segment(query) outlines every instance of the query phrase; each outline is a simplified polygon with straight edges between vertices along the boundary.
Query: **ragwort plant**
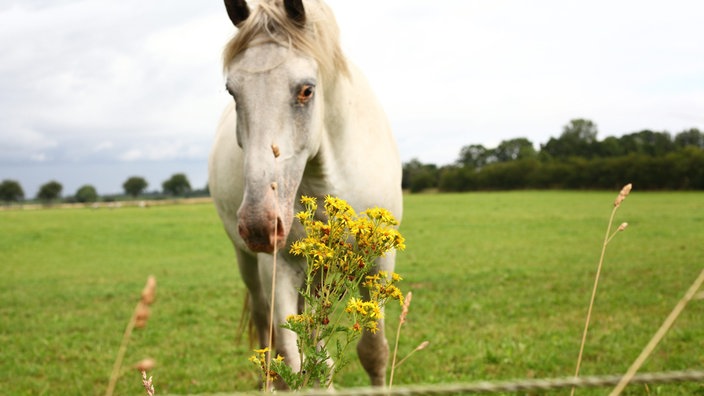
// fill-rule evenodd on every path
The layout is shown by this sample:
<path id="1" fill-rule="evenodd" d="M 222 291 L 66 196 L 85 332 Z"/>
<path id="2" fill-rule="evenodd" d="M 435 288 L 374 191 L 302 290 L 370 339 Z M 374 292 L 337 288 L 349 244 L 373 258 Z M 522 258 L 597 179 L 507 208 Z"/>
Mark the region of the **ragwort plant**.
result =
<path id="1" fill-rule="evenodd" d="M 403 305 L 404 297 L 397 285 L 402 278 L 397 274 L 373 270 L 374 260 L 394 250 L 405 249 L 404 239 L 396 228 L 398 222 L 387 209 L 373 208 L 365 210 L 362 215 L 357 215 L 348 203 L 338 198 L 327 196 L 324 201 L 324 211 L 327 221 L 314 220 L 318 207 L 316 199 L 303 196 L 301 201 L 305 209 L 296 215 L 304 227 L 306 236 L 292 244 L 290 250 L 291 254 L 306 257 L 307 265 L 305 284 L 300 292 L 306 302 L 302 313 L 289 316 L 282 326 L 296 333 L 301 365 L 300 371 L 294 371 L 280 356 L 266 363 L 268 349 L 256 350 L 250 361 L 256 365 L 261 373 L 263 383 L 274 381 L 278 375 L 293 391 L 316 385 L 331 386 L 335 374 L 346 364 L 345 353 L 348 347 L 360 337 L 363 331 L 377 332 L 379 320 L 383 318 L 384 306 L 390 300 L 396 300 Z M 361 298 L 360 286 L 369 291 L 369 299 Z"/>

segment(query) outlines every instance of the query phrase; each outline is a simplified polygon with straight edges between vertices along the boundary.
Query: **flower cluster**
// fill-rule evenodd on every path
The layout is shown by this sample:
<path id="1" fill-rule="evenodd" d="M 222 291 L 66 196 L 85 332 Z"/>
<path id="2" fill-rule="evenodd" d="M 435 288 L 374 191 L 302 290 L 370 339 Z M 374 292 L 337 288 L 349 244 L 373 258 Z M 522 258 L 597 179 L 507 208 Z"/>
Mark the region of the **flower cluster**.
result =
<path id="1" fill-rule="evenodd" d="M 402 280 L 401 276 L 396 273 L 392 273 L 390 278 L 385 271 L 380 271 L 376 274 L 367 276 L 363 286 L 370 290 L 372 300 L 384 301 L 385 302 L 389 299 L 398 300 L 402 307 L 404 302 L 404 297 L 401 290 L 394 284 Z"/>
<path id="2" fill-rule="evenodd" d="M 305 257 L 307 264 L 306 281 L 301 293 L 305 301 L 304 312 L 289 316 L 283 327 L 295 332 L 298 336 L 298 348 L 303 360 L 299 374 L 284 370 L 278 373 L 293 391 L 314 381 L 331 384 L 333 375 L 342 367 L 345 349 L 365 331 L 377 333 L 379 321 L 383 318 L 383 307 L 389 299 L 395 299 L 402 303 L 404 298 L 396 285 L 402 278 L 397 274 L 373 270 L 375 260 L 394 250 L 405 250 L 405 240 L 396 228 L 399 223 L 388 210 L 380 208 L 367 209 L 359 216 L 345 200 L 330 196 L 325 197 L 323 210 L 319 211 L 316 199 L 304 196 L 301 200 L 304 210 L 295 215 L 304 227 L 307 236 L 291 244 L 290 254 Z M 359 297 L 360 286 L 369 290 L 369 300 L 364 300 Z M 255 353 L 253 363 L 262 362 Z M 338 347 L 331 351 L 333 345 Z"/>
<path id="3" fill-rule="evenodd" d="M 254 350 L 254 354 L 250 356 L 249 361 L 258 367 L 260 373 L 262 373 L 262 383 L 265 384 L 274 380 L 277 378 L 277 373 L 275 369 L 276 365 L 273 365 L 267 373 L 267 355 L 269 351 L 268 346 L 267 348 Z M 279 354 L 273 362 L 275 363 L 283 364 L 283 357 Z"/>
<path id="4" fill-rule="evenodd" d="M 290 250 L 292 254 L 306 257 L 309 265 L 314 272 L 320 269 L 338 271 L 351 276 L 357 275 L 360 270 L 369 271 L 368 266 L 377 258 L 392 250 L 405 250 L 405 240 L 396 228 L 398 222 L 388 210 L 380 208 L 367 209 L 362 216 L 358 216 L 349 204 L 344 200 L 330 196 L 325 197 L 324 211 L 327 218 L 326 222 L 314 219 L 318 208 L 314 198 L 304 196 L 301 200 L 305 210 L 295 215 L 303 225 L 306 233 L 306 237 L 292 244 Z"/>
<path id="5" fill-rule="evenodd" d="M 363 328 L 366 329 L 372 333 L 376 333 L 378 330 L 378 320 L 383 318 L 383 314 L 377 301 L 366 301 L 356 298 L 351 298 L 348 302 L 345 310 L 353 319 L 353 324 L 351 328 L 352 332 L 361 332 Z"/>

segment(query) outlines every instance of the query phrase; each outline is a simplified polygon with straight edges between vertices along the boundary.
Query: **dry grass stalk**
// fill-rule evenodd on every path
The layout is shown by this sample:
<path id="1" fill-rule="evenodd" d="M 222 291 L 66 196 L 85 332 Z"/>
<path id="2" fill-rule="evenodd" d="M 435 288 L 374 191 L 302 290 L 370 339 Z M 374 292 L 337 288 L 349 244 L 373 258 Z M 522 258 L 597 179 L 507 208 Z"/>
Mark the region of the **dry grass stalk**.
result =
<path id="1" fill-rule="evenodd" d="M 412 297 L 412 292 L 409 291 L 406 296 L 402 307 L 402 311 L 399 318 L 399 322 L 396 335 L 395 344 L 392 361 L 392 365 L 390 375 L 389 383 L 389 387 L 393 386 L 392 385 L 396 367 L 398 347 L 400 335 L 401 327 L 405 323 L 409 308 Z"/>
<path id="2" fill-rule="evenodd" d="M 269 352 L 267 355 L 265 372 L 267 373 L 265 380 L 264 388 L 266 392 L 269 392 L 271 388 L 271 382 L 268 374 L 271 373 L 271 356 L 273 352 L 274 313 L 276 284 L 277 264 L 278 240 L 276 236 L 274 239 L 272 274 L 270 308 L 269 319 L 269 333 L 268 342 Z M 274 192 L 275 200 L 275 208 L 276 214 L 275 218 L 278 218 L 279 211 L 277 198 L 278 194 L 278 186 L 276 182 L 272 182 L 271 187 Z M 280 150 L 277 144 L 272 143 L 272 153 L 275 159 L 276 160 L 280 155 Z M 279 221 L 274 221 L 274 235 L 278 235 L 278 229 Z M 275 169 L 275 177 L 277 174 L 276 167 Z"/>
<path id="3" fill-rule="evenodd" d="M 396 368 L 400 367 L 409 357 L 415 353 L 415 352 L 420 351 L 428 347 L 430 343 L 428 340 L 424 341 L 420 344 L 413 350 L 396 364 Z"/>
<path id="4" fill-rule="evenodd" d="M 140 300 L 136 306 L 125 330 L 120 348 L 114 364 L 109 383 L 105 395 L 112 396 L 117 380 L 119 377 L 124 357 L 130 337 L 134 328 L 141 328 L 145 326 L 149 317 L 149 306 L 156 300 L 156 280 L 154 276 L 149 276 L 146 284 L 142 292 Z"/>
<path id="5" fill-rule="evenodd" d="M 142 382 L 148 396 L 153 396 L 155 395 L 155 391 L 153 383 L 153 378 L 151 375 L 147 380 L 147 374 L 145 370 L 141 370 L 142 378 Z"/>
<path id="6" fill-rule="evenodd" d="M 694 298 L 704 282 L 704 269 L 685 294 L 685 296 L 680 300 L 638 357 L 633 363 L 609 396 L 617 396 L 622 392 L 645 361 L 651 354 L 689 302 Z"/>
<path id="7" fill-rule="evenodd" d="M 277 158 L 280 156 L 280 150 L 278 145 L 274 144 L 271 145 L 273 146 L 271 146 L 274 157 Z"/>
<path id="8" fill-rule="evenodd" d="M 399 323 L 397 329 L 395 344 L 392 361 L 392 364 L 389 382 L 389 388 L 392 388 L 395 370 L 413 354 L 418 351 L 425 349 L 429 345 L 429 341 L 424 341 L 397 363 L 397 356 L 401 327 L 406 321 L 412 296 L 412 292 L 408 292 L 406 296 L 402 307 L 402 311 L 399 318 Z"/>
<path id="9" fill-rule="evenodd" d="M 574 376 L 578 378 L 581 365 L 582 359 L 592 313 L 597 290 L 606 250 L 608 244 L 618 232 L 624 231 L 629 224 L 623 222 L 612 235 L 611 230 L 616 211 L 621 205 L 625 199 L 630 193 L 633 185 L 629 183 L 623 187 L 614 202 L 613 207 L 608 224 L 595 277 L 591 296 L 584 328 L 578 357 Z M 570 395 L 574 395 L 576 388 L 572 387 Z"/>

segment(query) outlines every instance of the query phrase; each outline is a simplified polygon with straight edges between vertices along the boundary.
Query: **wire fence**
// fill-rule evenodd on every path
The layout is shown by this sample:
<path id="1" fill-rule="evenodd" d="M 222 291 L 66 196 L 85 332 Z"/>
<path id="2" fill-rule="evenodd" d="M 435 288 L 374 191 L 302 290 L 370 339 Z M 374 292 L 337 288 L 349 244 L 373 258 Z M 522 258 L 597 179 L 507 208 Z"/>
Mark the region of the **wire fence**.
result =
<path id="1" fill-rule="evenodd" d="M 481 382 L 462 384 L 447 384 L 400 386 L 391 388 L 355 388 L 336 390 L 321 389 L 295 393 L 296 396 L 405 396 L 430 395 L 488 394 L 545 391 L 557 390 L 569 388 L 603 388 L 612 387 L 618 384 L 622 377 L 621 375 L 608 375 L 606 376 L 595 376 L 573 377 L 550 379 L 533 379 L 499 382 Z M 669 384 L 690 382 L 701 382 L 704 388 L 704 371 L 698 371 L 692 370 L 637 374 L 630 380 L 629 384 Z M 253 392 L 219 394 L 210 396 L 250 396 L 257 395 L 261 396 L 263 392 Z M 276 392 L 277 395 L 295 394 L 287 392 Z"/>

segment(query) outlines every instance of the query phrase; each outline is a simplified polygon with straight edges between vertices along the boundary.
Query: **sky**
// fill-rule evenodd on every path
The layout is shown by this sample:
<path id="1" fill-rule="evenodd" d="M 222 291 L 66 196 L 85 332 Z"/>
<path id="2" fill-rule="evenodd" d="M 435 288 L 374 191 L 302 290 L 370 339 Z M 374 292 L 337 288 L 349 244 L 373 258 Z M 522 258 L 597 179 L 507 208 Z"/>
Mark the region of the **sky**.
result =
<path id="1" fill-rule="evenodd" d="M 440 165 L 455 162 L 463 145 L 480 144 L 493 148 L 502 141 L 525 136 L 538 146 L 560 135 L 563 126 L 576 117 L 590 119 L 598 125 L 599 139 L 648 129 L 675 134 L 693 126 L 704 131 L 704 2 L 697 0 L 640 1 L 574 0 L 328 0 L 340 25 L 342 45 L 347 57 L 364 71 L 388 115 L 404 162 L 413 159 Z M 219 115 L 231 99 L 225 89 L 220 60 L 223 46 L 235 31 L 220 1 L 186 0 L 0 0 L 0 180 L 19 180 L 27 198 L 35 197 L 40 185 L 55 179 L 64 185 L 63 196 L 72 195 L 81 185 L 92 184 L 100 194 L 122 193 L 122 183 L 130 176 L 143 176 L 149 183 L 148 190 L 161 190 L 161 183 L 175 173 L 185 172 L 194 188 L 203 188 L 207 181 L 207 160 Z"/>

